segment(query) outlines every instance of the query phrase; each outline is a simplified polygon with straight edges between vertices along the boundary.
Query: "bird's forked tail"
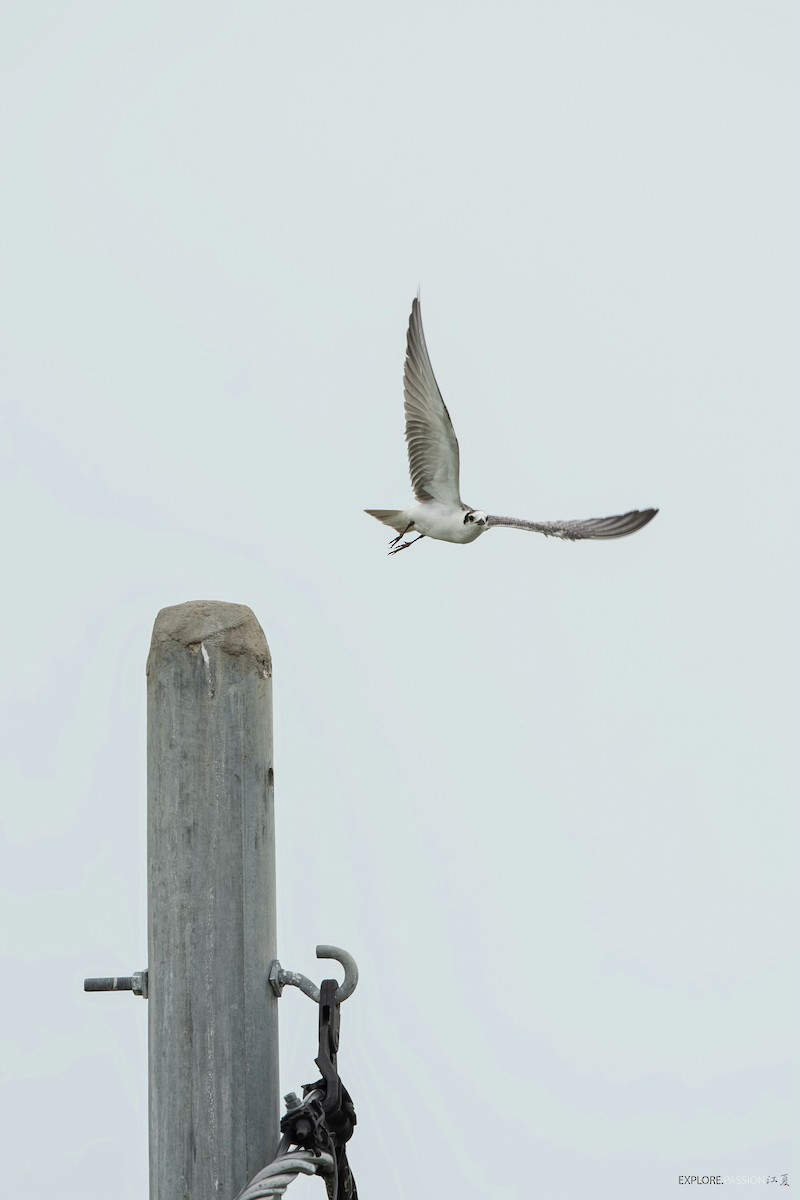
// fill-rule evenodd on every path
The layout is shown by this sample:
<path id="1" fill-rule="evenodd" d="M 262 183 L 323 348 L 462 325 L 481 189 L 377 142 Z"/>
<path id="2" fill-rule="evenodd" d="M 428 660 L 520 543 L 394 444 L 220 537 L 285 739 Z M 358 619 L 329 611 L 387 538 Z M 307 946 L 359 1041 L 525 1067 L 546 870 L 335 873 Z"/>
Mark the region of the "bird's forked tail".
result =
<path id="1" fill-rule="evenodd" d="M 403 510 L 364 510 L 367 514 L 372 516 L 386 525 L 392 528 L 399 533 L 405 533 L 408 527 L 408 523 Z"/>

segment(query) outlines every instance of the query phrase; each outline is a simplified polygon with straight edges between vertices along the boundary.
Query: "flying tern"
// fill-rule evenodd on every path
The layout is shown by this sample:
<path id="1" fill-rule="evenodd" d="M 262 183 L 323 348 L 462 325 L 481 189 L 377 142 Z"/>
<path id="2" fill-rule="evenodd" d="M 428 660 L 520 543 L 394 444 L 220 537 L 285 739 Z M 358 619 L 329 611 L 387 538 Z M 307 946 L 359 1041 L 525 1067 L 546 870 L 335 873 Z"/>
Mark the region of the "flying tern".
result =
<path id="1" fill-rule="evenodd" d="M 407 443 L 411 481 L 417 504 L 402 510 L 369 509 L 364 511 L 396 531 L 397 535 L 390 543 L 390 554 L 397 554 L 425 537 L 461 544 L 471 543 L 490 528 L 503 527 L 527 530 L 567 540 L 618 538 L 642 529 L 656 514 L 659 509 L 634 510 L 617 516 L 583 520 L 537 522 L 488 514 L 461 501 L 459 482 L 459 446 L 451 419 L 436 382 L 426 344 L 422 323 L 420 301 L 418 296 L 413 302 L 409 321 L 404 372 L 405 435 Z M 411 532 L 418 534 L 412 540 L 402 541 Z"/>

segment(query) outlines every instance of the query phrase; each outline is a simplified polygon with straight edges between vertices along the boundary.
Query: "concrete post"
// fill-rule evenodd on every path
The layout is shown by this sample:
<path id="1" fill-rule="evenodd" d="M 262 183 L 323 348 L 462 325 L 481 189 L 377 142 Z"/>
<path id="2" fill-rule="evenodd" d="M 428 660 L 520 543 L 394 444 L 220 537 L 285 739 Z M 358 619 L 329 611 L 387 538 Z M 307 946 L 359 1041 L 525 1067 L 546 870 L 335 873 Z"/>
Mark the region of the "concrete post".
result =
<path id="1" fill-rule="evenodd" d="M 148 843 L 150 1200 L 230 1200 L 273 1155 L 278 1141 L 278 1002 L 267 982 L 270 962 L 277 957 L 272 748 L 271 661 L 265 635 L 249 607 L 217 602 L 194 602 L 163 609 L 156 618 L 148 661 Z"/>

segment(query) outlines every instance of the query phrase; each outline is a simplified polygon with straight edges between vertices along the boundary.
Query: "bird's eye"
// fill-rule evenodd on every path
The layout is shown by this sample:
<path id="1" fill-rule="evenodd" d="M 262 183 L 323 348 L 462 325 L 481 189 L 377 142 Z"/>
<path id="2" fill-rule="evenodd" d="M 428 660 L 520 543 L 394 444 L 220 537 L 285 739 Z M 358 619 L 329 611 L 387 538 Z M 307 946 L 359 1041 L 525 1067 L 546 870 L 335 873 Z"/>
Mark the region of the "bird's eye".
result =
<path id="1" fill-rule="evenodd" d="M 464 523 L 471 523 L 475 520 L 472 513 L 467 513 L 464 519 Z"/>

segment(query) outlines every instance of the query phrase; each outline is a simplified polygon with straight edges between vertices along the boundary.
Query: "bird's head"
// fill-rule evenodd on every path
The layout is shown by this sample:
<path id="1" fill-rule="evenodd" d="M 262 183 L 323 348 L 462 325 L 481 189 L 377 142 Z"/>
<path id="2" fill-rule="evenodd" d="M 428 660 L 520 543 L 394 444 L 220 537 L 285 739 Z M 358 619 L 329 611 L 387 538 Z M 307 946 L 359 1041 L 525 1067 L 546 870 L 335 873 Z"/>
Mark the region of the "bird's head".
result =
<path id="1" fill-rule="evenodd" d="M 464 520 L 464 525 L 474 524 L 482 528 L 486 526 L 487 522 L 487 514 L 481 510 L 471 510 L 465 513 Z"/>

